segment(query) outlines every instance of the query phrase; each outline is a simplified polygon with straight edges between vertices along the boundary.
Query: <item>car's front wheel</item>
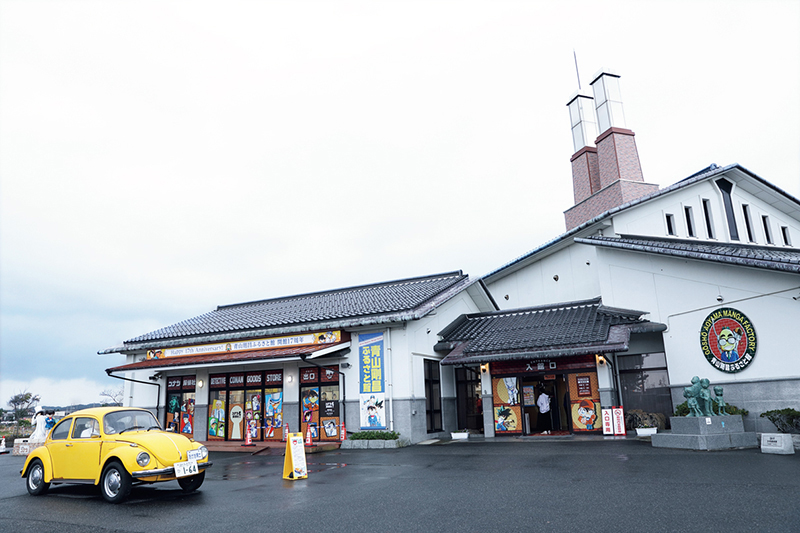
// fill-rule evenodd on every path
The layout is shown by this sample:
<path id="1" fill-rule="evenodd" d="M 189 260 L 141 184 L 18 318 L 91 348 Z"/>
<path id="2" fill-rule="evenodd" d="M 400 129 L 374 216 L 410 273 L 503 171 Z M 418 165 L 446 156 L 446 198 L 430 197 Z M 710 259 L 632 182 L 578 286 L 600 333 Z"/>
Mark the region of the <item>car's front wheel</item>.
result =
<path id="1" fill-rule="evenodd" d="M 184 492 L 192 492 L 198 489 L 202 484 L 204 480 L 205 475 L 205 471 L 193 476 L 181 478 L 178 478 L 178 482 Z"/>
<path id="2" fill-rule="evenodd" d="M 35 496 L 44 494 L 48 489 L 50 484 L 44 481 L 45 477 L 44 468 L 40 459 L 34 459 L 29 467 L 26 480 L 26 484 L 29 494 Z"/>
<path id="3" fill-rule="evenodd" d="M 111 503 L 119 503 L 126 499 L 130 493 L 132 485 L 132 478 L 125 468 L 118 462 L 115 461 L 108 464 L 103 471 L 100 482 L 101 493 L 105 500 Z"/>

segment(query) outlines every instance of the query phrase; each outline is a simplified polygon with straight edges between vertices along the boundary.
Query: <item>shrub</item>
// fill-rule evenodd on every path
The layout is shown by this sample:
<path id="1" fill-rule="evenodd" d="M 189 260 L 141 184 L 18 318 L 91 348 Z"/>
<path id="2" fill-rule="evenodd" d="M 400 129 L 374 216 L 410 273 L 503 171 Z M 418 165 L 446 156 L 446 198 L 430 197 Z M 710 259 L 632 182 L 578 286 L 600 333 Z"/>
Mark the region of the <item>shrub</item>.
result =
<path id="1" fill-rule="evenodd" d="M 740 409 L 732 404 L 727 404 L 724 409 L 727 414 L 732 415 L 740 415 L 747 416 L 749 413 L 749 411 L 745 409 Z M 688 406 L 688 402 L 684 402 L 677 406 L 675 411 L 674 416 L 687 416 L 690 411 Z"/>
<path id="2" fill-rule="evenodd" d="M 800 433 L 800 412 L 791 408 L 784 408 L 786 409 L 768 411 L 760 414 L 760 417 L 764 417 L 771 421 L 781 433 Z"/>
<path id="3" fill-rule="evenodd" d="M 348 435 L 348 439 L 353 440 L 395 440 L 399 439 L 399 433 L 392 431 L 376 431 L 368 431 L 356 432 Z"/>
<path id="4" fill-rule="evenodd" d="M 650 413 L 635 409 L 625 412 L 626 429 L 647 428 L 655 427 L 663 431 L 666 427 L 666 417 L 661 413 Z"/>

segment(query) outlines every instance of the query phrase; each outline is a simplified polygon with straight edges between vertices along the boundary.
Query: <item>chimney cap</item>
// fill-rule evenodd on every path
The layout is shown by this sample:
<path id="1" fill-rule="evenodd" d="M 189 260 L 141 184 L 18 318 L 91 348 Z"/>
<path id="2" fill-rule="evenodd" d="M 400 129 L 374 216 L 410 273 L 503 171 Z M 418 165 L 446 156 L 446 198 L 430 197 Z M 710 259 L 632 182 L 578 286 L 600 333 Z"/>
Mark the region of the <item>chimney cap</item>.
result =
<path id="1" fill-rule="evenodd" d="M 588 91 L 583 90 L 579 90 L 574 93 L 571 96 L 568 101 L 566 105 L 569 106 L 572 102 L 578 98 L 582 98 L 593 99 L 593 96 L 588 93 Z"/>
<path id="2" fill-rule="evenodd" d="M 621 77 L 615 70 L 608 68 L 602 68 L 598 70 L 592 78 L 590 85 L 594 84 L 598 79 L 604 75 L 606 75 L 617 78 Z"/>

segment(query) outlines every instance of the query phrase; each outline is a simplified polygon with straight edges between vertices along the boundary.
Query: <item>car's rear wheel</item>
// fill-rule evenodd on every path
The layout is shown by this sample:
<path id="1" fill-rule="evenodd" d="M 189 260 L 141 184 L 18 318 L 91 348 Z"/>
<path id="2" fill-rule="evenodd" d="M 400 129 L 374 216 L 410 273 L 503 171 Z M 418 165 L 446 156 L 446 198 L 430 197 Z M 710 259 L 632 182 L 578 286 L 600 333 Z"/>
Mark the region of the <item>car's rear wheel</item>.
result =
<path id="1" fill-rule="evenodd" d="M 103 471 L 100 482 L 101 493 L 105 500 L 111 503 L 119 503 L 126 499 L 130 493 L 132 485 L 132 478 L 125 468 L 118 462 L 115 461 L 108 464 Z"/>
<path id="2" fill-rule="evenodd" d="M 178 482 L 184 492 L 192 492 L 198 489 L 203 483 L 205 475 L 205 471 L 193 476 L 181 478 L 178 478 Z"/>
<path id="3" fill-rule="evenodd" d="M 26 479 L 26 484 L 29 494 L 35 496 L 44 494 L 48 489 L 50 484 L 44 481 L 45 477 L 44 468 L 40 459 L 34 459 L 29 466 Z"/>

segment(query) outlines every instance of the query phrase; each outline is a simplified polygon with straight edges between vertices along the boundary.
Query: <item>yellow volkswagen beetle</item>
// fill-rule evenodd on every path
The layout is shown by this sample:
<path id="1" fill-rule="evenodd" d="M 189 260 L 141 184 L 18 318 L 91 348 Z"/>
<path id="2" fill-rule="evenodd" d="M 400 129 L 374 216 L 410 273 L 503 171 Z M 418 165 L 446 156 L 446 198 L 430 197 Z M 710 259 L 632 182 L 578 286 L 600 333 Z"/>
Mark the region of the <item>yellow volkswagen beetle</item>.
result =
<path id="1" fill-rule="evenodd" d="M 117 504 L 127 498 L 134 483 L 151 483 L 177 480 L 184 492 L 196 491 L 203 483 L 206 469 L 211 466 L 206 447 L 180 434 L 164 431 L 149 410 L 125 407 L 101 407 L 77 411 L 59 421 L 50 432 L 43 446 L 35 448 L 28 456 L 20 475 L 25 478 L 28 492 L 32 495 L 43 495 L 51 484 L 71 483 L 99 485 L 105 501 Z"/>

